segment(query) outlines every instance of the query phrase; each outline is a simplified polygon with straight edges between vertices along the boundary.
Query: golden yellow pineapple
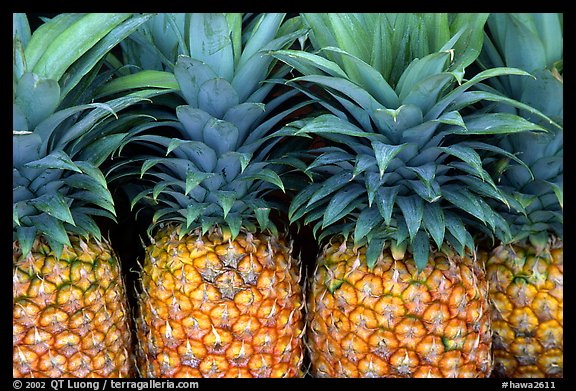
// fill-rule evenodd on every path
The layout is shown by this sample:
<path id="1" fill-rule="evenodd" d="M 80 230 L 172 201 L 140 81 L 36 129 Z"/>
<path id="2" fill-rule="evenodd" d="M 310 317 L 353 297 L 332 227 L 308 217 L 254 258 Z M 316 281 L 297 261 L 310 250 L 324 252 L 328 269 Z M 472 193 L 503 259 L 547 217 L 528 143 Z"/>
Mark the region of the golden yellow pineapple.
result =
<path id="1" fill-rule="evenodd" d="M 482 67 L 513 66 L 530 72 L 535 77 L 523 79 L 498 78 L 490 85 L 504 95 L 528 104 L 515 112 L 539 123 L 549 131 L 544 134 L 509 135 L 501 139 L 495 136 L 492 143 L 521 159 L 521 165 L 497 159 L 495 166 L 498 186 L 510 195 L 509 207 L 501 207 L 501 213 L 509 223 L 513 237 L 506 243 L 493 248 L 486 247 L 487 275 L 489 281 L 493 315 L 495 376 L 506 377 L 563 377 L 563 80 L 562 76 L 563 40 L 562 13 L 507 13 L 490 15 L 487 25 L 491 42 L 485 45 L 478 62 Z M 510 107 L 498 106 L 492 109 L 510 111 Z M 545 51 L 532 51 L 536 47 L 546 47 Z"/>
<path id="2" fill-rule="evenodd" d="M 126 377 L 134 374 L 134 360 L 131 341 L 130 320 L 125 289 L 118 260 L 108 242 L 103 238 L 97 222 L 102 216 L 114 220 L 115 210 L 106 180 L 99 167 L 119 145 L 123 136 L 116 134 L 112 122 L 121 115 L 119 111 L 146 97 L 147 91 L 141 91 L 139 96 L 125 96 L 96 104 L 92 102 L 97 84 L 95 80 L 108 48 L 114 47 L 149 17 L 115 13 L 62 13 L 45 22 L 32 33 L 25 14 L 13 14 L 13 357 L 13 377 Z"/>
<path id="3" fill-rule="evenodd" d="M 495 375 L 509 377 L 563 377 L 563 245 L 561 240 L 554 240 L 543 249 L 537 252 L 533 246 L 518 244 L 504 245 L 495 249 L 487 261 L 487 269 L 490 287 L 490 295 L 493 311 Z"/>
<path id="4" fill-rule="evenodd" d="M 129 377 L 135 375 L 131 341 L 130 316 L 120 266 L 108 242 L 84 239 L 71 236 L 71 246 L 65 246 L 61 256 L 57 257 L 45 240 L 37 238 L 28 257 L 21 257 L 20 247 L 14 242 L 13 261 L 13 377 Z"/>
<path id="5" fill-rule="evenodd" d="M 289 69 L 274 66 L 274 57 L 263 55 L 261 51 L 286 48 L 305 32 L 297 23 L 284 23 L 285 14 L 160 14 L 150 21 L 149 26 L 161 48 L 180 48 L 181 52 L 168 51 L 165 67 L 175 72 L 163 75 L 177 83 L 180 102 L 186 103 L 174 107 L 169 99 L 166 106 L 157 105 L 155 115 L 166 120 L 150 123 L 151 127 L 164 126 L 161 132 L 143 133 L 139 126 L 128 137 L 138 142 L 144 155 L 117 162 L 115 174 L 129 190 L 134 188 L 132 203 L 154 211 L 148 230 L 150 240 L 142 269 L 137 326 L 138 334 L 138 363 L 140 375 L 149 377 L 301 377 L 303 353 L 303 294 L 299 284 L 298 264 L 285 240 L 285 232 L 281 232 L 270 216 L 271 211 L 287 209 L 269 194 L 285 187 L 272 158 L 280 138 L 270 139 L 282 118 L 303 105 L 289 105 L 285 111 L 274 110 L 294 94 L 294 90 L 274 96 L 269 94 L 274 84 L 265 81 L 282 77 Z M 188 36 L 189 47 L 179 46 L 179 35 Z M 138 46 L 144 39 L 126 43 Z"/>
<path id="6" fill-rule="evenodd" d="M 195 232 L 180 239 L 174 227 L 166 227 L 158 232 L 153 244 L 148 248 L 142 275 L 142 292 L 139 299 L 138 350 L 140 372 L 147 377 L 301 377 L 303 353 L 301 339 L 303 333 L 302 292 L 299 283 L 299 266 L 283 239 L 261 234 L 240 233 L 234 240 L 216 227 L 205 235 Z"/>
<path id="7" fill-rule="evenodd" d="M 413 260 L 408 258 L 395 260 L 389 249 L 385 249 L 372 268 L 366 266 L 366 247 L 354 248 L 353 242 L 335 241 L 325 246 L 319 257 L 316 271 L 311 281 L 308 299 L 308 338 L 311 354 L 312 374 L 318 377 L 469 377 L 488 376 L 492 368 L 490 319 L 485 272 L 471 258 L 439 253 L 432 255 L 424 269 L 419 272 Z"/>
<path id="8" fill-rule="evenodd" d="M 311 42 L 318 54 L 291 49 L 272 53 L 304 75 L 290 81 L 313 96 L 329 111 L 287 124 L 284 134 L 323 137 L 327 146 L 308 152 L 306 172 L 312 179 L 292 200 L 288 218 L 310 226 L 319 244 L 328 242 L 317 258 L 318 265 L 308 289 L 308 336 L 313 375 L 327 377 L 486 377 L 492 372 L 491 333 L 487 282 L 483 265 L 478 262 L 473 234 L 479 231 L 501 238 L 508 237 L 506 222 L 487 201 L 507 202 L 484 167 L 481 154 L 486 149 L 513 159 L 517 158 L 482 142 L 483 136 L 542 129 L 519 116 L 496 113 L 466 114 L 470 104 L 484 98 L 467 90 L 493 75 L 527 75 L 520 70 L 495 68 L 463 80 L 464 68 L 477 58 L 487 14 L 303 14 L 303 18 L 312 29 Z M 404 52 L 406 36 L 414 38 L 408 52 Z M 396 50 L 392 59 L 379 50 Z M 504 99 L 495 95 L 486 95 L 492 102 Z M 425 41 L 434 35 L 439 40 Z"/>

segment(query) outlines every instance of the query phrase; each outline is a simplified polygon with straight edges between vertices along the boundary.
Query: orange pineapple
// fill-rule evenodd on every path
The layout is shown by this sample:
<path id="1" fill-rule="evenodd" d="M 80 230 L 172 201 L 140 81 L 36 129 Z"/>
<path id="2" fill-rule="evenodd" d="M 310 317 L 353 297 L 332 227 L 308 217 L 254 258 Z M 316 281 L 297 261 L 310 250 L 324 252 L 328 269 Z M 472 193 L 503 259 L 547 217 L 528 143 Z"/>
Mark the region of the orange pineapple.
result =
<path id="1" fill-rule="evenodd" d="M 510 225 L 512 237 L 507 243 L 483 248 L 490 287 L 494 333 L 495 377 L 563 377 L 563 100 L 563 79 L 562 74 L 563 40 L 562 13 L 505 13 L 490 15 L 487 25 L 490 40 L 484 47 L 478 62 L 481 67 L 512 66 L 529 72 L 535 77 L 519 79 L 499 77 L 490 84 L 501 94 L 519 100 L 527 106 L 517 108 L 497 106 L 492 109 L 511 111 L 541 124 L 549 132 L 542 134 L 509 135 L 503 138 L 494 137 L 493 144 L 520 158 L 520 162 L 497 160 L 496 174 L 498 186 L 510 195 L 510 207 L 501 207 L 501 213 Z M 547 49 L 542 51 L 530 50 L 538 47 Z"/>
<path id="2" fill-rule="evenodd" d="M 138 335 L 138 368 L 141 375 L 147 377 L 301 377 L 303 354 L 303 294 L 299 282 L 299 261 L 293 256 L 291 247 L 270 214 L 283 207 L 281 202 L 273 202 L 270 193 L 285 187 L 272 158 L 271 149 L 280 139 L 269 139 L 279 121 L 302 105 L 292 105 L 284 111 L 273 111 L 295 93 L 291 91 L 272 97 L 268 94 L 274 85 L 265 81 L 282 77 L 288 69 L 274 66 L 273 57 L 264 55 L 263 51 L 288 47 L 305 32 L 297 23 L 284 23 L 284 14 L 259 14 L 246 21 L 241 14 L 159 14 L 148 24 L 162 50 L 172 45 L 182 51 L 176 59 L 175 51 L 166 54 L 167 67 L 175 71 L 167 77 L 175 79 L 185 103 L 177 106 L 156 106 L 164 121 L 150 124 L 171 128 L 166 132 L 142 134 L 139 127 L 132 133 L 146 154 L 119 162 L 114 173 L 118 178 L 135 178 L 125 184 L 138 188 L 131 202 L 155 210 L 148 231 L 150 241 L 142 268 L 137 325 Z M 186 36 L 187 47 L 178 46 L 178 35 Z"/>
<path id="3" fill-rule="evenodd" d="M 119 145 L 122 135 L 113 134 L 112 123 L 120 110 L 145 97 L 144 93 L 136 100 L 124 97 L 97 104 L 91 102 L 96 84 L 90 84 L 98 72 L 107 47 L 112 47 L 136 29 L 147 17 L 128 14 L 86 14 L 62 13 L 47 21 L 31 33 L 26 14 L 13 14 L 13 74 L 14 78 L 13 143 L 13 377 L 127 377 L 134 374 L 134 361 L 126 293 L 119 260 L 98 227 L 97 221 L 102 217 L 114 219 L 115 210 L 106 180 L 99 167 Z"/>
<path id="4" fill-rule="evenodd" d="M 478 56 L 487 14 L 303 14 L 303 18 L 311 28 L 311 42 L 318 54 L 289 49 L 272 53 L 304 75 L 290 81 L 317 99 L 328 111 L 288 124 L 284 133 L 299 136 L 321 136 L 327 144 L 312 153 L 305 172 L 314 180 L 296 195 L 290 204 L 289 219 L 309 225 L 323 249 L 318 256 L 316 270 L 309 284 L 307 327 L 313 376 L 322 377 L 488 377 L 492 372 L 491 325 L 488 302 L 488 286 L 484 268 L 477 258 L 473 233 L 481 231 L 504 239 L 508 235 L 506 222 L 487 201 L 506 202 L 504 197 L 484 167 L 481 154 L 486 148 L 497 153 L 505 153 L 482 142 L 483 136 L 542 129 L 519 116 L 494 114 L 469 115 L 465 109 L 477 99 L 468 90 L 487 78 L 503 74 L 528 75 L 520 70 L 497 68 L 478 74 L 469 80 L 463 79 L 464 69 Z M 310 85 L 323 89 L 328 94 L 314 94 Z M 387 56 L 379 50 L 391 50 L 396 56 Z M 407 39 L 413 43 L 405 53 Z M 434 35 L 438 40 L 425 41 Z M 505 98 L 489 96 L 496 101 Z"/>

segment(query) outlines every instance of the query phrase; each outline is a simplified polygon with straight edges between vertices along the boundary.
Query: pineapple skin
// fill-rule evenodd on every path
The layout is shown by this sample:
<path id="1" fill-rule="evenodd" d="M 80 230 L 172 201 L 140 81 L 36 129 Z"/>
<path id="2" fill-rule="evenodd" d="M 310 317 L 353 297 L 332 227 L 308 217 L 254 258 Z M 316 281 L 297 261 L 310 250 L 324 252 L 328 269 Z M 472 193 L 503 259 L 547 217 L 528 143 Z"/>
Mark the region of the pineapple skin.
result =
<path id="1" fill-rule="evenodd" d="M 216 227 L 203 236 L 197 231 L 180 238 L 174 226 L 168 226 L 157 233 L 153 242 L 147 249 L 141 278 L 142 286 L 137 324 L 138 345 L 137 352 L 139 373 L 144 377 L 302 377 L 304 315 L 303 311 L 304 301 L 300 280 L 299 261 L 293 258 L 284 239 L 260 233 L 251 234 L 243 231 L 233 240 Z"/>
<path id="2" fill-rule="evenodd" d="M 41 237 L 36 239 L 29 255 L 23 259 L 18 243 L 13 241 L 13 376 L 21 378 L 30 377 L 76 377 L 83 378 L 106 377 L 133 377 L 135 368 L 131 332 L 131 318 L 119 262 L 107 240 L 85 239 L 70 235 L 71 247 L 65 246 L 61 257 L 57 258 L 45 240 Z"/>
<path id="3" fill-rule="evenodd" d="M 365 263 L 366 246 L 353 249 L 353 243 L 335 239 L 323 248 L 318 258 L 317 270 L 310 282 L 308 298 L 308 340 L 313 377 L 488 377 L 492 371 L 491 336 L 487 281 L 483 269 L 468 257 L 461 258 L 456 255 L 449 257 L 442 253 L 432 254 L 426 267 L 419 274 L 413 260 L 407 254 L 404 259 L 394 260 L 390 248 L 386 248 L 371 271 Z"/>
<path id="4" fill-rule="evenodd" d="M 523 377 L 538 378 L 563 378 L 563 242 L 557 238 L 551 238 L 544 249 L 539 250 L 527 243 L 518 243 L 510 245 L 502 245 L 492 250 L 489 256 L 485 251 L 487 274 L 490 286 L 490 298 L 492 309 L 494 340 L 493 346 L 495 366 L 493 376 L 499 377 L 519 378 Z"/>

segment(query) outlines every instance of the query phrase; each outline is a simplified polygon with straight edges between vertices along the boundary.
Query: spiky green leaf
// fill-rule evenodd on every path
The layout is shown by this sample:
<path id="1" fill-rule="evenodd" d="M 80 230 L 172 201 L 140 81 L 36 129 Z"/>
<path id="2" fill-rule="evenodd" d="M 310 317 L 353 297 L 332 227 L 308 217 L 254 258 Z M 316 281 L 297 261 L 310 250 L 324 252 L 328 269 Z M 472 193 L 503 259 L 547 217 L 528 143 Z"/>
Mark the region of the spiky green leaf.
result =
<path id="1" fill-rule="evenodd" d="M 380 177 L 382 177 L 391 161 L 407 146 L 407 144 L 395 145 L 391 145 L 387 144 L 377 141 L 372 141 L 372 145 L 380 174 Z"/>

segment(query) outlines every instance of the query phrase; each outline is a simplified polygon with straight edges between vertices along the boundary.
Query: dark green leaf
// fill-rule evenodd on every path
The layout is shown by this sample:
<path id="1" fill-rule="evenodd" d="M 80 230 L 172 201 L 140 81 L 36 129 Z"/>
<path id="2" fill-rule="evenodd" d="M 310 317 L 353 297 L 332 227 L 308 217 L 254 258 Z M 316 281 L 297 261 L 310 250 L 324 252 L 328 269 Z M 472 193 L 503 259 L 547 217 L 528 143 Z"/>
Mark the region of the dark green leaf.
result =
<path id="1" fill-rule="evenodd" d="M 213 173 L 207 173 L 191 170 L 189 170 L 186 174 L 185 195 L 187 195 L 197 186 L 205 179 L 213 176 Z"/>
<path id="2" fill-rule="evenodd" d="M 101 232 L 98 226 L 92 217 L 89 215 L 73 209 L 72 214 L 77 227 L 79 227 L 87 233 L 91 235 L 97 239 L 97 240 L 101 240 Z"/>
<path id="3" fill-rule="evenodd" d="M 233 213 L 235 214 L 228 214 L 228 215 L 225 219 L 225 220 L 229 227 L 231 232 L 232 240 L 235 240 L 239 233 L 242 226 L 242 219 L 240 215 Z"/>
<path id="4" fill-rule="evenodd" d="M 270 208 L 267 208 L 261 207 L 259 208 L 255 208 L 254 211 L 256 217 L 260 228 L 262 231 L 266 229 L 268 227 L 269 221 Z"/>

